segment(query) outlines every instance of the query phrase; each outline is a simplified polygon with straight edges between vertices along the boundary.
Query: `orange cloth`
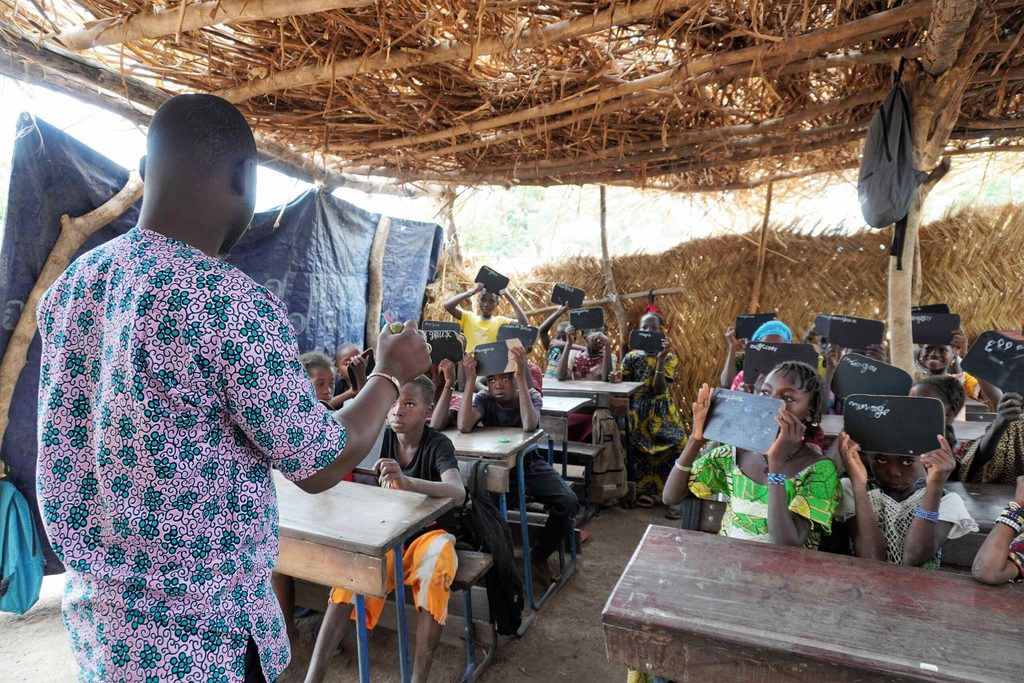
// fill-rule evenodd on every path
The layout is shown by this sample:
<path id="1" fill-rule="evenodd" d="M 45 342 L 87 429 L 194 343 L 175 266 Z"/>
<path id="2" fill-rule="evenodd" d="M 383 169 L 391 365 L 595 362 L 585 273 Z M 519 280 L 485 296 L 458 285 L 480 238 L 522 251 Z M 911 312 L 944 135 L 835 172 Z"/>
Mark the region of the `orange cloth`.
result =
<path id="1" fill-rule="evenodd" d="M 404 584 L 412 587 L 415 605 L 419 611 L 426 609 L 438 624 L 444 624 L 447 617 L 451 583 L 454 579 L 458 564 L 455 548 L 455 537 L 441 528 L 418 536 L 403 552 Z M 373 629 L 377 623 L 385 605 L 385 599 L 366 595 L 367 628 Z M 354 598 L 353 591 L 335 587 L 331 590 L 330 599 L 331 603 L 352 603 Z M 388 551 L 387 556 L 388 593 L 394 591 L 393 551 Z M 351 619 L 356 620 L 355 610 L 352 610 Z"/>

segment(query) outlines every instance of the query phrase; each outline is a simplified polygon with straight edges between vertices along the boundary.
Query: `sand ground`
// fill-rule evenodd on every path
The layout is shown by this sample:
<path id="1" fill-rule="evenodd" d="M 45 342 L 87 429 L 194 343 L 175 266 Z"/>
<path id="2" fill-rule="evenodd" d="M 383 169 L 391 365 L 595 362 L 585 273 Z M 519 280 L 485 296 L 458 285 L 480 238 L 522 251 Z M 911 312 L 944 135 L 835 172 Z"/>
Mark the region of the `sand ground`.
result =
<path id="1" fill-rule="evenodd" d="M 574 680 L 589 683 L 625 681 L 625 669 L 606 660 L 600 611 L 648 524 L 674 524 L 663 519 L 664 508 L 626 510 L 619 508 L 606 508 L 585 527 L 588 534 L 576 575 L 539 611 L 535 625 L 520 639 L 502 638 L 496 659 L 482 677 L 482 681 Z M 46 577 L 40 601 L 25 615 L 0 614 L 0 681 L 23 683 L 59 683 L 75 681 L 73 661 L 60 613 L 63 576 Z M 398 680 L 394 633 L 380 628 L 370 639 L 372 679 L 384 683 Z M 312 650 L 314 629 L 321 619 L 318 615 L 299 620 L 300 634 L 289 669 L 278 679 L 280 683 L 302 682 Z M 464 668 L 464 650 L 443 644 L 438 650 L 431 681 L 458 681 Z M 358 679 L 351 630 L 342 654 L 335 657 L 327 679 L 331 683 Z"/>

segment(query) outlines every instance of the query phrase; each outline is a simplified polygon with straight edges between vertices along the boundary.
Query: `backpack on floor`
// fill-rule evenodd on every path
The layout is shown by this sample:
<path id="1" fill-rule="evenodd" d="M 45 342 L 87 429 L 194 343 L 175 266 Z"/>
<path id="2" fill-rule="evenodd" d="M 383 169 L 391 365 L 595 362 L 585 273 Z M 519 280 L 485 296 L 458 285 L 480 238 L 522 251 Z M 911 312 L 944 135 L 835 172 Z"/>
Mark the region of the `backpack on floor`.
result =
<path id="1" fill-rule="evenodd" d="M 22 614 L 32 607 L 38 599 L 44 572 L 44 558 L 42 548 L 36 534 L 30 509 L 26 500 L 10 481 L 0 479 L 0 611 Z"/>
<path id="2" fill-rule="evenodd" d="M 479 460 L 471 463 L 466 490 L 466 499 L 462 507 L 460 541 L 491 555 L 494 567 L 486 574 L 485 581 L 491 618 L 495 622 L 497 631 L 500 635 L 516 635 L 521 625 L 525 600 L 524 585 L 518 562 L 515 556 L 511 530 L 485 487 L 487 463 Z"/>
<path id="3" fill-rule="evenodd" d="M 595 456 L 588 474 L 588 482 L 590 494 L 590 502 L 601 505 L 608 505 L 618 500 L 627 494 L 626 453 L 622 443 L 617 421 L 608 409 L 597 409 L 592 420 L 592 441 L 594 445 L 601 446 L 601 451 Z"/>
<path id="4" fill-rule="evenodd" d="M 897 268 L 902 270 L 902 257 L 907 215 L 915 191 L 928 175 L 916 169 L 914 164 L 910 105 L 901 81 L 903 66 L 902 60 L 893 87 L 870 120 L 863 151 L 858 182 L 858 196 L 864 218 L 870 227 L 883 228 L 895 224 L 891 255 L 897 259 Z"/>

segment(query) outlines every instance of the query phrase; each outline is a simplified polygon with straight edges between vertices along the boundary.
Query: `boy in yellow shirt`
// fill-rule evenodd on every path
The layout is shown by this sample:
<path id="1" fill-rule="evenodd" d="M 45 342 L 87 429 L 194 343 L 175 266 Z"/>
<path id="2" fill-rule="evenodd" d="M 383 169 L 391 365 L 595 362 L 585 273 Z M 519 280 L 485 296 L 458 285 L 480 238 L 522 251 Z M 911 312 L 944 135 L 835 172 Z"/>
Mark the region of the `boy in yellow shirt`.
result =
<path id="1" fill-rule="evenodd" d="M 500 326 L 518 321 L 507 317 L 494 314 L 502 297 L 506 297 L 516 314 L 519 324 L 527 326 L 529 321 L 525 313 L 518 303 L 505 288 L 497 293 L 486 291 L 482 283 L 476 283 L 475 287 L 449 299 L 444 303 L 444 307 L 459 323 L 466 340 L 466 353 L 472 352 L 477 345 L 495 342 Z M 478 303 L 479 315 L 458 306 L 480 292 Z"/>

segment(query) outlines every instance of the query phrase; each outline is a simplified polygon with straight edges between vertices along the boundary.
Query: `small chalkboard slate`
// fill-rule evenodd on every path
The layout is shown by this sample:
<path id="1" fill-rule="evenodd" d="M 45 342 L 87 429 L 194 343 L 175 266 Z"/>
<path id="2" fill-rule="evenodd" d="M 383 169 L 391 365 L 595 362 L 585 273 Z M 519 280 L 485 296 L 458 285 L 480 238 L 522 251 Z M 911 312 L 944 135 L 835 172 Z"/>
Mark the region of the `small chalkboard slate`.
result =
<path id="1" fill-rule="evenodd" d="M 503 341 L 479 345 L 473 350 L 477 363 L 477 376 L 482 377 L 515 372 L 515 364 L 509 353 L 510 349 L 522 345 L 518 339 L 509 339 Z"/>
<path id="2" fill-rule="evenodd" d="M 962 368 L 976 377 L 992 384 L 1005 392 L 1012 392 L 1024 394 L 1024 341 L 1010 337 L 995 331 L 987 331 L 977 338 L 961 363 Z"/>
<path id="3" fill-rule="evenodd" d="M 656 355 L 660 353 L 662 349 L 662 343 L 665 338 L 664 334 L 660 332 L 651 332 L 636 330 L 631 333 L 629 341 L 629 349 L 641 351 L 651 355 Z"/>
<path id="4" fill-rule="evenodd" d="M 552 303 L 569 307 L 571 309 L 577 309 L 582 308 L 585 295 L 584 290 L 559 283 L 554 285 L 551 297 Z"/>
<path id="5" fill-rule="evenodd" d="M 770 313 L 742 314 L 737 316 L 734 329 L 736 339 L 742 339 L 749 340 L 760 326 L 766 322 L 777 319 L 777 313 L 772 312 Z"/>
<path id="6" fill-rule="evenodd" d="M 603 308 L 592 308 L 578 309 L 570 311 L 570 323 L 577 331 L 585 331 L 599 329 L 604 327 L 604 317 Z"/>
<path id="7" fill-rule="evenodd" d="M 704 428 L 704 435 L 706 439 L 723 443 L 757 453 L 766 453 L 773 444 L 779 429 L 775 419 L 785 404 L 782 400 L 718 388 L 712 396 L 710 409 Z"/>
<path id="8" fill-rule="evenodd" d="M 912 307 L 911 310 L 911 314 L 926 313 L 937 313 L 948 314 L 951 312 L 948 304 L 942 303 L 938 303 L 936 304 L 931 304 Z"/>
<path id="9" fill-rule="evenodd" d="M 500 327 L 497 334 L 497 341 L 504 341 L 510 339 L 519 339 L 521 344 L 528 350 L 532 348 L 536 343 L 539 328 L 531 326 L 524 326 L 516 324 L 507 324 Z"/>
<path id="10" fill-rule="evenodd" d="M 884 338 L 885 327 L 883 321 L 839 315 L 830 315 L 827 338 L 829 343 L 834 344 L 844 349 L 865 350 L 874 345 L 881 345 Z"/>
<path id="11" fill-rule="evenodd" d="M 819 355 L 813 346 L 808 344 L 793 344 L 758 342 L 748 342 L 745 348 L 743 378 L 744 384 L 754 385 L 760 375 L 768 375 L 778 364 L 788 361 L 798 361 L 806 364 L 817 370 L 819 362 Z"/>
<path id="12" fill-rule="evenodd" d="M 461 332 L 461 328 L 458 322 L 427 320 L 423 320 L 420 326 L 421 331 L 429 331 L 450 330 L 456 332 Z"/>
<path id="13" fill-rule="evenodd" d="M 464 358 L 464 348 L 458 332 L 450 330 L 426 330 L 424 334 L 428 343 L 431 347 L 430 355 L 432 364 L 436 365 L 446 358 L 456 364 Z"/>
<path id="14" fill-rule="evenodd" d="M 907 396 L 913 381 L 910 375 L 901 369 L 868 357 L 853 353 L 847 353 L 840 361 L 833 377 L 831 386 L 833 393 L 842 398 L 852 394 L 865 394 L 895 396 Z"/>
<path id="15" fill-rule="evenodd" d="M 912 313 L 911 318 L 913 343 L 924 345 L 951 345 L 954 332 L 960 329 L 961 321 L 960 316 L 956 314 L 930 313 Z"/>
<path id="16" fill-rule="evenodd" d="M 827 338 L 829 334 L 829 325 L 833 316 L 830 314 L 820 314 L 816 316 L 813 327 L 814 333 L 823 338 Z"/>
<path id="17" fill-rule="evenodd" d="M 497 294 L 509 286 L 510 279 L 487 266 L 482 266 L 479 271 L 476 277 L 475 282 L 483 284 L 486 291 Z"/>
<path id="18" fill-rule="evenodd" d="M 936 437 L 945 433 L 944 405 L 939 399 L 918 397 L 851 394 L 844 401 L 844 429 L 860 446 L 863 452 L 886 453 L 900 455 L 920 455 L 941 447 Z"/>

